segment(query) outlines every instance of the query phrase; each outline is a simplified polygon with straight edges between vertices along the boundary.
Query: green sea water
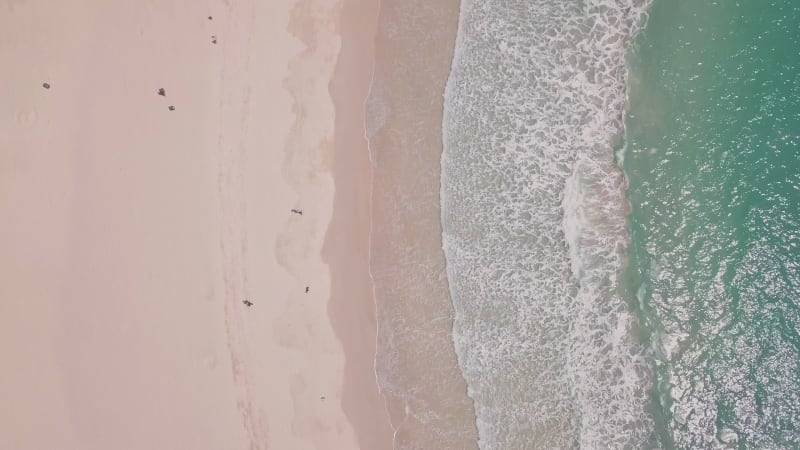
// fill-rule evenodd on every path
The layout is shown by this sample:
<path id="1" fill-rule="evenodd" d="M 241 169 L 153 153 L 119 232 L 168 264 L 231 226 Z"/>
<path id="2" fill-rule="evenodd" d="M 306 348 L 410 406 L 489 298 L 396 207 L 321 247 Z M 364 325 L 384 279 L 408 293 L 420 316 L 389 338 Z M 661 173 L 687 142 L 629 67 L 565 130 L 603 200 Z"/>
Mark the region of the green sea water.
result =
<path id="1" fill-rule="evenodd" d="M 630 103 L 622 165 L 629 180 L 632 240 L 629 277 L 656 360 L 654 410 L 662 425 L 661 438 L 668 448 L 800 448 L 800 0 L 655 0 L 630 62 Z"/>

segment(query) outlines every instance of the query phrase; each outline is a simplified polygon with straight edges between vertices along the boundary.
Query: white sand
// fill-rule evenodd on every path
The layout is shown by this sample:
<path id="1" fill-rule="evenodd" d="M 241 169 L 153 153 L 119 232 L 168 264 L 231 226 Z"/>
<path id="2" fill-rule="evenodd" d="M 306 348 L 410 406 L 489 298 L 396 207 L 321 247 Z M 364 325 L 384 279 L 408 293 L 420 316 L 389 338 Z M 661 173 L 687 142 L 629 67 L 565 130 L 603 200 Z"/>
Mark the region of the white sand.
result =
<path id="1" fill-rule="evenodd" d="M 292 25 L 299 35 L 317 36 L 317 48 L 308 48 L 288 30 L 293 0 L 193 1 L 97 0 L 30 2 L 11 0 L 0 9 L 0 162 L 0 355 L 4 367 L 0 375 L 0 449 L 355 449 L 364 427 L 348 419 L 342 408 L 346 353 L 329 320 L 330 271 L 320 254 L 333 211 L 334 108 L 327 90 L 339 49 L 337 3 L 331 0 L 306 3 Z M 374 323 L 355 316 L 343 329 L 374 338 Z M 372 353 L 349 347 L 346 357 L 371 361 Z M 382 407 L 361 415 L 382 418 Z M 290 213 L 291 208 L 303 209 L 303 216 Z M 163 86 L 166 98 L 155 94 Z"/>

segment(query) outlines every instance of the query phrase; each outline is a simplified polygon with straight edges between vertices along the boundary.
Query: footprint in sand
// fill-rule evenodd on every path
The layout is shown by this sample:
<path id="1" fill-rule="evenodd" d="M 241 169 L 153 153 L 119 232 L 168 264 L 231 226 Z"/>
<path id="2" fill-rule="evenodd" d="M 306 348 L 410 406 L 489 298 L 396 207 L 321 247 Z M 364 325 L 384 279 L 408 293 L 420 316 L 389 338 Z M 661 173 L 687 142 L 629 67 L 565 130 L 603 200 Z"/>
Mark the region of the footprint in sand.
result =
<path id="1" fill-rule="evenodd" d="M 215 355 L 210 353 L 204 356 L 202 360 L 204 367 L 205 367 L 209 370 L 213 370 L 217 367 L 218 363 L 218 361 Z"/>
<path id="2" fill-rule="evenodd" d="M 273 320 L 273 334 L 278 344 L 285 348 L 296 349 L 304 349 L 308 347 L 309 343 L 309 336 L 314 329 L 307 324 L 302 323 L 302 320 L 292 321 L 291 316 L 287 314 L 283 314 L 282 316 L 278 317 Z"/>
<path id="3" fill-rule="evenodd" d="M 32 127 L 36 123 L 37 119 L 37 113 L 32 110 L 24 110 L 16 112 L 16 121 L 19 125 L 28 127 Z"/>
<path id="4" fill-rule="evenodd" d="M 300 373 L 295 373 L 292 377 L 290 384 L 290 392 L 296 402 L 302 394 L 306 391 L 307 385 L 305 378 Z"/>

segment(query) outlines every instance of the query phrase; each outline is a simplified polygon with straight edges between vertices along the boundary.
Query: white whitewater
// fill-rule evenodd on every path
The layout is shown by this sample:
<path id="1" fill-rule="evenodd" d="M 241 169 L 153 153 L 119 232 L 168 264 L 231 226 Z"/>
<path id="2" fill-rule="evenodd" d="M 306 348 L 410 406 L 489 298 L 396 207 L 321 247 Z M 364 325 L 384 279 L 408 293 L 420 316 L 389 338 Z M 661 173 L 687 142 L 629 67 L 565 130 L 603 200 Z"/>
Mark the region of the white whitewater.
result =
<path id="1" fill-rule="evenodd" d="M 635 335 L 636 318 L 617 289 L 629 238 L 624 177 L 614 160 L 614 149 L 623 133 L 627 77 L 625 60 L 633 37 L 645 21 L 647 1 L 463 0 L 456 53 L 445 96 L 441 202 L 447 272 L 456 315 L 453 334 L 460 365 L 475 404 L 481 448 L 659 448 L 648 406 L 651 365 Z"/>

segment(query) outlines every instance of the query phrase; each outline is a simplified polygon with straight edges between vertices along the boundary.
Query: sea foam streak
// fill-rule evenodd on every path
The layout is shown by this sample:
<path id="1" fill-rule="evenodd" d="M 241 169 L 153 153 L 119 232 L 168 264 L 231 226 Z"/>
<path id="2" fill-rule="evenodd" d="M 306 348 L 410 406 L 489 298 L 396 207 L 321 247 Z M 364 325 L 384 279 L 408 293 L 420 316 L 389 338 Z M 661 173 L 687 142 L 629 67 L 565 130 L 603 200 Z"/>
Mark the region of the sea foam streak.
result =
<path id="1" fill-rule="evenodd" d="M 442 168 L 442 214 L 447 271 L 455 310 L 454 339 L 461 366 L 476 408 L 482 448 L 589 448 L 658 447 L 652 417 L 646 412 L 651 371 L 643 348 L 632 334 L 636 321 L 618 292 L 618 277 L 623 267 L 628 239 L 624 177 L 614 161 L 614 146 L 622 133 L 627 79 L 625 60 L 632 38 L 644 22 L 648 1 L 633 0 L 601 1 L 463 0 L 457 47 L 446 95 Z"/>

